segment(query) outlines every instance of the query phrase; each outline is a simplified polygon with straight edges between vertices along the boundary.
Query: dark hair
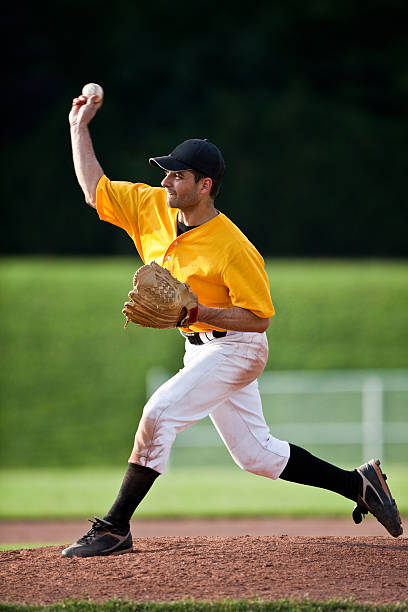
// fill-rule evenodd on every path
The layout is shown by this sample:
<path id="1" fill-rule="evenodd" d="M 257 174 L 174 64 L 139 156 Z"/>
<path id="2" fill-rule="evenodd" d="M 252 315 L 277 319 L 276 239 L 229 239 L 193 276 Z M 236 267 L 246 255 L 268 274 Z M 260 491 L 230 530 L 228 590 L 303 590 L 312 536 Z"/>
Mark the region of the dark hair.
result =
<path id="1" fill-rule="evenodd" d="M 210 193 L 210 195 L 214 200 L 218 195 L 220 190 L 221 184 L 221 180 L 210 179 L 212 180 L 212 185 Z M 192 169 L 194 170 L 191 170 L 194 176 L 195 180 L 196 184 L 197 183 L 202 179 L 207 178 L 211 178 L 204 174 L 199 172 L 199 171 Z"/>

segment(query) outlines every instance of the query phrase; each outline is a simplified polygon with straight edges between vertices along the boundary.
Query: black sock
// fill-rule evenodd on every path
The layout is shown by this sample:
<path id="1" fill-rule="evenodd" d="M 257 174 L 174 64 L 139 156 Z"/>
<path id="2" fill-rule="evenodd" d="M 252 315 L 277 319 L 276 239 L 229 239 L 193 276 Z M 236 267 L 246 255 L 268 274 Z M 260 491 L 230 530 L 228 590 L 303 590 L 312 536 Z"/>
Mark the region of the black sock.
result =
<path id="1" fill-rule="evenodd" d="M 351 500 L 356 501 L 359 493 L 361 478 L 355 470 L 350 471 L 341 469 L 314 456 L 303 448 L 290 444 L 290 456 L 287 464 L 280 476 L 281 479 L 302 484 L 318 487 L 336 492 Z"/>
<path id="2" fill-rule="evenodd" d="M 154 481 L 160 474 L 151 468 L 132 463 L 129 463 L 127 471 L 124 478 L 118 495 L 112 507 L 104 518 L 116 525 L 125 527 L 128 526 L 130 520 L 136 508 L 148 492 Z"/>

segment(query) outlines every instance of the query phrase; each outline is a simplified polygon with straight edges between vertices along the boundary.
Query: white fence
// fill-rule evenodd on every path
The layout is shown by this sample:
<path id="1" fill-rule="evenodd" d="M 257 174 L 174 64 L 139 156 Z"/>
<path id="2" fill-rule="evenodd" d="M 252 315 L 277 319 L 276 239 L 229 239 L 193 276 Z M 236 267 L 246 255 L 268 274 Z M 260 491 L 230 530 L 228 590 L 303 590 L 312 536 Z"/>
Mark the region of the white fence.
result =
<path id="1" fill-rule="evenodd" d="M 384 400 L 386 392 L 408 392 L 408 370 L 383 370 L 337 371 L 318 372 L 265 372 L 260 379 L 260 390 L 263 400 L 268 396 L 284 395 L 341 394 L 346 402 L 349 394 L 358 394 L 360 398 L 360 417 L 358 421 L 323 421 L 307 424 L 293 423 L 274 425 L 274 431 L 278 437 L 285 439 L 301 438 L 305 443 L 318 444 L 362 444 L 362 457 L 383 456 L 384 443 L 408 443 L 408 395 L 405 399 L 405 421 L 384 421 Z M 330 405 L 325 413 L 330 416 Z"/>
<path id="2" fill-rule="evenodd" d="M 408 444 L 408 370 L 334 370 L 328 371 L 294 371 L 264 372 L 258 380 L 266 420 L 274 436 L 301 444 L 361 445 L 362 460 L 375 456 L 384 457 L 384 444 Z M 207 419 L 186 430 L 177 436 L 175 448 L 191 448 L 220 446 L 222 442 L 211 423 Z M 146 384 L 148 397 L 170 375 L 163 369 L 153 369 L 148 374 Z M 385 408 L 392 394 L 398 394 L 397 419 L 387 417 Z M 307 407 L 301 416 L 304 422 L 300 422 L 299 409 L 302 405 Z M 298 421 L 293 422 L 287 417 L 288 413 Z"/>

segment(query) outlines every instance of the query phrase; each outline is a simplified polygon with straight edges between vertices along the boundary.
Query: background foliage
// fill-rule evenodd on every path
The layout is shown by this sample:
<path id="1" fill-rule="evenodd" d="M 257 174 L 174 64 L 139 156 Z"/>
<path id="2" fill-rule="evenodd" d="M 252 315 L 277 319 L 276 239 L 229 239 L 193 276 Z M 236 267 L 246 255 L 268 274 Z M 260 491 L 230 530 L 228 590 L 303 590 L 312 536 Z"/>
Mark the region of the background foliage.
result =
<path id="1" fill-rule="evenodd" d="M 105 104 L 91 129 L 99 159 L 109 178 L 159 183 L 161 176 L 147 165 L 148 156 L 168 153 L 177 144 L 188 137 L 206 137 L 220 145 L 229 167 L 217 206 L 235 221 L 265 255 L 289 255 L 406 256 L 408 251 L 406 211 L 408 75 L 407 3 L 400 0 L 347 0 L 336 2 L 289 0 L 261 1 L 249 9 L 230 2 L 210 3 L 204 9 L 190 6 L 181 9 L 161 0 L 152 3 L 118 0 L 113 7 L 103 2 L 58 0 L 51 5 L 8 6 L 4 16 L 4 31 L 18 32 L 18 44 L 13 44 L 4 85 L 7 110 L 4 116 L 2 166 L 5 170 L 2 186 L 4 203 L 2 250 L 7 253 L 132 253 L 134 248 L 127 236 L 106 224 L 96 222 L 95 214 L 82 204 L 83 198 L 73 173 L 67 121 L 71 101 L 88 81 L 100 82 L 106 90 Z"/>

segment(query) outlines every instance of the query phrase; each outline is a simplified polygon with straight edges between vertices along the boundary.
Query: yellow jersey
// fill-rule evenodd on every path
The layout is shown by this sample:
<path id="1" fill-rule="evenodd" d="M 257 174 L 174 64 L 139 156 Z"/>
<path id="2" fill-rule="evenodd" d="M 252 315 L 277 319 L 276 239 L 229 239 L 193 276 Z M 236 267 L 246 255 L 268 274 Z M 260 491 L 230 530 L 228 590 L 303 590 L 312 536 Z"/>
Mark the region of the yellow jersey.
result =
<path id="1" fill-rule="evenodd" d="M 144 184 L 109 180 L 104 174 L 98 183 L 96 195 L 96 206 L 99 218 L 125 230 L 132 239 L 144 264 L 154 261 L 167 269 L 180 281 L 188 284 L 204 306 L 220 308 L 239 307 L 249 310 L 259 317 L 266 318 L 273 316 L 275 312 L 270 295 L 269 284 L 262 257 L 254 246 L 233 222 L 220 212 L 217 216 L 197 227 L 177 236 L 177 221 L 178 209 L 168 207 L 165 189 Z M 219 328 L 198 321 L 188 329 L 200 332 Z"/>

